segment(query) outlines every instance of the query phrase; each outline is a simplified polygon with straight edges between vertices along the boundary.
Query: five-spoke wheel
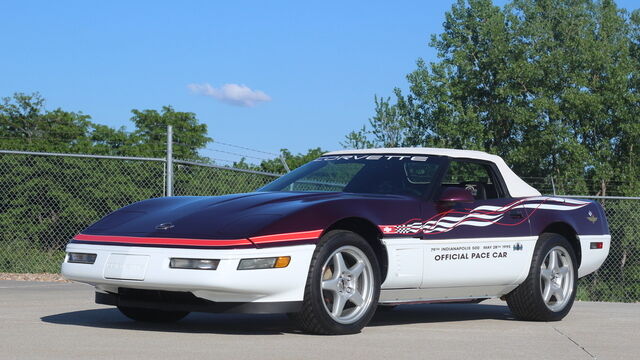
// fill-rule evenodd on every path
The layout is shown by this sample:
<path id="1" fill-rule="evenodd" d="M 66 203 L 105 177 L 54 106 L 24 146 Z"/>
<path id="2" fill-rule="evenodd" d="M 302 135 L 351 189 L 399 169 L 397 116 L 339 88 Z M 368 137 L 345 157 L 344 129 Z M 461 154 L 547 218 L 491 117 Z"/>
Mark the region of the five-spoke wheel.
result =
<path id="1" fill-rule="evenodd" d="M 373 295 L 373 272 L 371 264 L 363 251 L 354 246 L 343 246 L 334 251 L 324 264 L 321 272 L 322 276 L 321 287 L 323 294 L 323 302 L 326 310 L 335 321 L 344 324 L 353 323 L 363 316 L 370 307 Z"/>
<path id="2" fill-rule="evenodd" d="M 572 260 L 566 249 L 560 246 L 556 246 L 549 251 L 546 256 L 541 265 L 540 278 L 540 288 L 545 305 L 552 311 L 557 311 L 563 309 L 571 298 L 573 290 L 574 274 L 574 269 Z"/>
<path id="3" fill-rule="evenodd" d="M 561 320 L 569 311 L 574 303 L 577 279 L 577 262 L 573 248 L 566 238 L 561 235 L 553 233 L 543 233 L 539 238 L 535 248 L 528 277 L 514 290 L 506 296 L 507 304 L 516 317 L 524 320 L 551 321 Z"/>
<path id="4" fill-rule="evenodd" d="M 375 312 L 377 305 L 380 288 L 380 273 L 377 258 L 370 244 L 358 234 L 343 230 L 333 230 L 324 235 L 320 240 L 317 246 L 312 259 L 306 285 L 302 308 L 300 312 L 292 315 L 302 329 L 308 332 L 320 334 L 346 334 L 359 332 L 369 321 Z"/>

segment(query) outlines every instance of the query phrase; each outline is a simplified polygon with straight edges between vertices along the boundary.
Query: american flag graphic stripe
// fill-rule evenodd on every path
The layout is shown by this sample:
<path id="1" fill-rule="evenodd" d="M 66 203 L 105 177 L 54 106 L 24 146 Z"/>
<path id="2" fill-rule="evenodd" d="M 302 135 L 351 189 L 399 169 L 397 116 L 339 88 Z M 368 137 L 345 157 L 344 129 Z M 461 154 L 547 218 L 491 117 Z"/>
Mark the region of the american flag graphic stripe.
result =
<path id="1" fill-rule="evenodd" d="M 460 226 L 486 227 L 491 225 L 512 226 L 525 222 L 533 213 L 539 210 L 569 211 L 581 208 L 589 204 L 589 202 L 580 200 L 540 196 L 520 199 L 504 206 L 482 205 L 472 209 L 458 210 L 451 210 L 440 213 L 427 220 L 412 219 L 403 224 L 393 225 L 380 225 L 379 227 L 383 234 L 436 234 L 448 232 Z M 506 213 L 515 209 L 533 209 L 522 220 L 515 224 L 500 223 Z"/>

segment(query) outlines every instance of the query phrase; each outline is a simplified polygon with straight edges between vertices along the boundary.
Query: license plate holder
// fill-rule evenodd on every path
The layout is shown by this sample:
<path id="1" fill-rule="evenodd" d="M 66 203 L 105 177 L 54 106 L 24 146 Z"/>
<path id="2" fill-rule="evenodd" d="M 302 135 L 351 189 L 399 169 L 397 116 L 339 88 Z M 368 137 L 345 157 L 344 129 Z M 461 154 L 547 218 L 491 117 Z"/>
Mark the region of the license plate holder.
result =
<path id="1" fill-rule="evenodd" d="M 111 254 L 106 263 L 104 271 L 104 276 L 106 279 L 129 280 L 143 281 L 145 277 L 147 267 L 149 260 L 149 256 L 145 255 L 117 254 Z"/>

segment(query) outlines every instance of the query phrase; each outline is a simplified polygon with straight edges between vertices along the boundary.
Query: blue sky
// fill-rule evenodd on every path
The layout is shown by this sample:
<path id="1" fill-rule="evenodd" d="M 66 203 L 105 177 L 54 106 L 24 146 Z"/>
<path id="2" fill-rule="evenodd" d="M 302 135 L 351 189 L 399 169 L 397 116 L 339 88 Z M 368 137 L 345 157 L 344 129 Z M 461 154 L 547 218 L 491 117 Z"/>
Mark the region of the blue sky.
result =
<path id="1" fill-rule="evenodd" d="M 441 32 L 444 15 L 453 1 L 223 1 L 3 1 L 0 7 L 0 32 L 3 36 L 3 51 L 0 57 L 0 96 L 8 96 L 15 92 L 40 92 L 47 100 L 48 108 L 58 107 L 91 115 L 94 122 L 131 129 L 130 109 L 156 109 L 171 104 L 176 110 L 195 112 L 200 120 L 208 125 L 210 136 L 219 141 L 273 152 L 285 147 L 295 152 L 305 152 L 309 148 L 338 149 L 346 133 L 363 125 L 372 114 L 374 94 L 389 96 L 394 86 L 406 87 L 405 75 L 412 70 L 418 57 L 435 61 L 435 53 L 427 44 L 430 34 Z M 213 143 L 205 156 L 235 160 L 233 156 L 215 150 L 242 152 Z M 634 0 L 617 1 L 621 7 L 635 8 Z"/>

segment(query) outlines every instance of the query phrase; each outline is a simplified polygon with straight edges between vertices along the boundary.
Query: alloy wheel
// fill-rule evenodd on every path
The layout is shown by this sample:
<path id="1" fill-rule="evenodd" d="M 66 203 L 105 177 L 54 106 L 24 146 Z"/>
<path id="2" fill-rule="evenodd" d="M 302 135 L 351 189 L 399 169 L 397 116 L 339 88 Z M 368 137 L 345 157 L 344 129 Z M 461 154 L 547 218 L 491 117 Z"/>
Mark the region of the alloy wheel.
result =
<path id="1" fill-rule="evenodd" d="M 561 311 L 569 303 L 574 287 L 574 269 L 571 257 L 565 248 L 557 246 L 549 250 L 541 265 L 540 278 L 540 288 L 543 300 L 547 308 L 555 312 Z"/>
<path id="2" fill-rule="evenodd" d="M 371 305 L 374 291 L 373 284 L 373 272 L 371 264 L 363 251 L 354 246 L 344 246 L 335 250 L 327 259 L 322 268 L 321 291 L 323 297 L 322 301 L 325 309 L 332 319 L 341 324 L 350 324 L 354 323 L 364 316 Z"/>

